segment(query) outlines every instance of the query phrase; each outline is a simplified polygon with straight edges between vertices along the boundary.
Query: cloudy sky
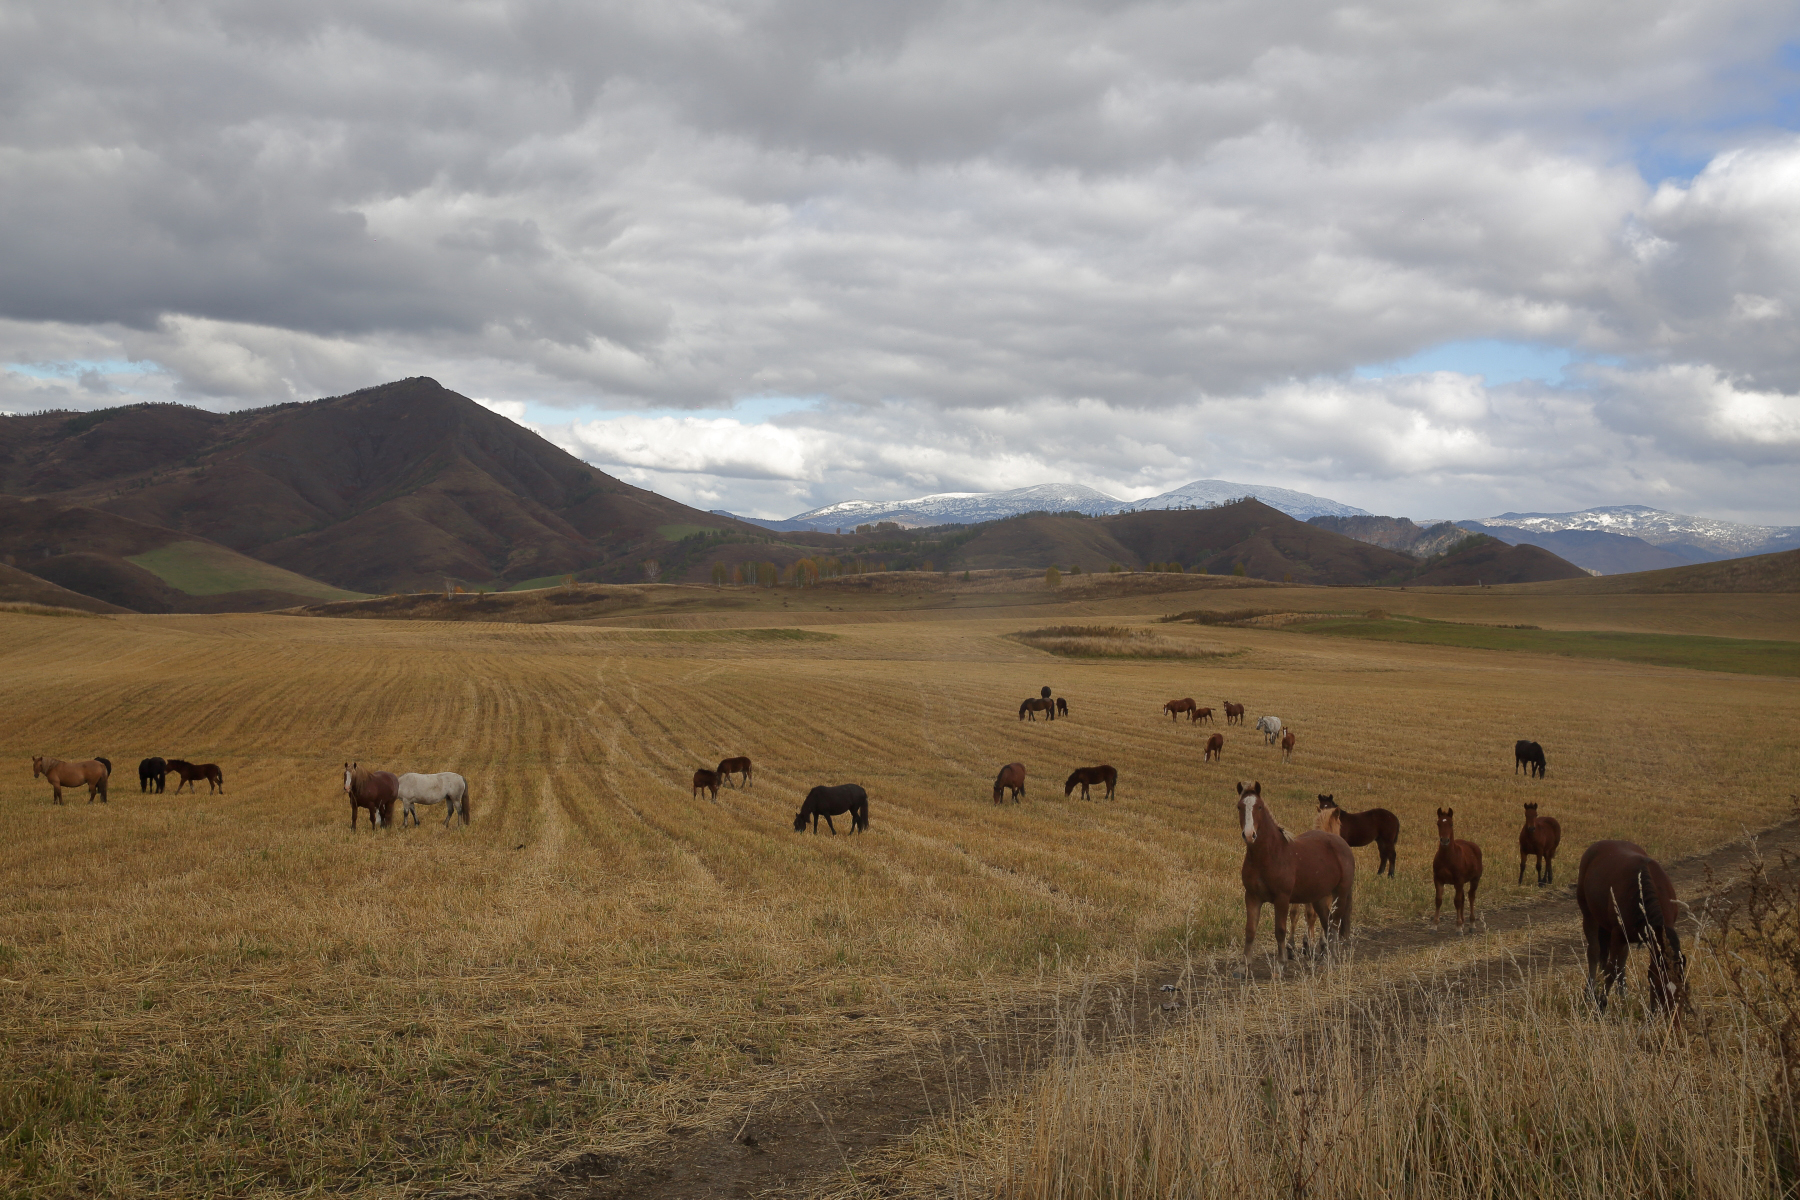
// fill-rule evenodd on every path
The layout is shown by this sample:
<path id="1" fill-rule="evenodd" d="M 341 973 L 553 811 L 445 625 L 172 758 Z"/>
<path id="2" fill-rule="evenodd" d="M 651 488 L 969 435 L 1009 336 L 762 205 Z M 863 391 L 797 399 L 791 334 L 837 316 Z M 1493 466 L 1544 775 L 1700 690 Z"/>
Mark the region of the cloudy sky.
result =
<path id="1" fill-rule="evenodd" d="M 1766 524 L 1800 522 L 1800 7 L 1763 0 L 980 3 L 429 0 L 128 4 L 0 1 L 0 411 L 174 399 L 222 410 L 327 395 L 421 373 L 532 426 L 610 472 L 698 506 L 780 517 L 827 502 L 1070 481 L 1135 499 L 1205 476 L 1294 487 L 1390 514 L 1461 517 L 1632 502 Z"/>

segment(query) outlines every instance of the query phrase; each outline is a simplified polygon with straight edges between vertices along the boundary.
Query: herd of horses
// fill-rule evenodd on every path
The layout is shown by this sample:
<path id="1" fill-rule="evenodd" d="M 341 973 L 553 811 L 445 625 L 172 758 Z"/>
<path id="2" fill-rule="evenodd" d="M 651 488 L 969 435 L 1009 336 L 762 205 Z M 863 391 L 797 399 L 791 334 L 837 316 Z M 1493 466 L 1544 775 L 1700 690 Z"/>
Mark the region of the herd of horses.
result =
<path id="1" fill-rule="evenodd" d="M 84 787 L 88 788 L 88 803 L 109 803 L 108 789 L 112 767 L 111 761 L 103 756 L 78 761 L 33 755 L 33 778 L 45 777 L 52 787 L 53 803 L 64 804 L 62 789 Z M 203 780 L 209 783 L 209 794 L 224 792 L 222 773 L 216 763 L 195 764 L 183 759 L 165 760 L 159 756 L 142 759 L 139 766 L 140 791 L 146 793 L 164 793 L 168 774 L 178 776 L 177 794 L 185 786 L 194 791 L 196 782 Z"/>
<path id="2" fill-rule="evenodd" d="M 352 831 L 356 828 L 360 810 L 366 811 L 372 829 L 390 825 L 395 802 L 402 805 L 402 829 L 409 819 L 417 827 L 421 822 L 416 810 L 418 805 L 445 804 L 444 826 L 449 828 L 453 817 L 459 817 L 465 827 L 470 822 L 467 782 L 462 775 L 454 772 L 396 774 L 388 771 L 363 768 L 356 762 L 343 763 L 343 791 L 349 799 Z"/>

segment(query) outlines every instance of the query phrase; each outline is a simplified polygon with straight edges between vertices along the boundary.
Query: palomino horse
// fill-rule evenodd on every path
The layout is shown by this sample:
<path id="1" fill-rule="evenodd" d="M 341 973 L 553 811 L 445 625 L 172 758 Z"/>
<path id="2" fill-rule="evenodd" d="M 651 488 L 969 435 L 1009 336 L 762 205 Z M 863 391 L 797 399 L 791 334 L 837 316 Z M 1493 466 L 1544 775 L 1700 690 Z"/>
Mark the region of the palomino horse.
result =
<path id="1" fill-rule="evenodd" d="M 811 789 L 794 821 L 795 832 L 804 831 L 808 818 L 812 820 L 812 830 L 816 836 L 818 818 L 824 817 L 831 832 L 835 837 L 835 827 L 830 818 L 849 812 L 852 820 L 852 833 L 869 828 L 867 793 L 861 786 L 852 783 L 833 786 L 817 786 Z"/>
<path id="2" fill-rule="evenodd" d="M 1023 763 L 1015 762 L 1002 767 L 993 784 L 993 804 L 1002 804 L 1004 792 L 1011 789 L 1013 801 L 1017 804 L 1025 791 L 1026 779 L 1026 769 Z"/>
<path id="3" fill-rule="evenodd" d="M 460 816 L 465 827 L 469 822 L 467 783 L 463 776 L 454 772 L 434 773 L 406 773 L 398 776 L 397 796 L 403 807 L 403 829 L 409 817 L 414 825 L 421 824 L 416 811 L 416 804 L 431 805 L 441 803 L 445 805 L 444 827 L 449 828 L 453 816 Z"/>
<path id="4" fill-rule="evenodd" d="M 1622 981 L 1631 942 L 1650 947 L 1649 1000 L 1652 1007 L 1665 1007 L 1678 1015 L 1683 1002 L 1685 965 L 1676 924 L 1679 915 L 1675 890 L 1664 869 L 1639 846 L 1628 841 L 1610 840 L 1595 842 L 1585 851 L 1579 864 L 1576 897 L 1582 917 L 1587 950 L 1589 993 L 1604 1013 L 1611 988 Z M 1596 991 L 1594 975 L 1598 969 L 1601 984 Z"/>
<path id="5" fill-rule="evenodd" d="M 1044 712 L 1049 720 L 1055 720 L 1055 708 L 1054 701 L 1044 698 L 1028 698 L 1021 703 L 1019 710 L 1019 720 L 1024 721 L 1028 718 L 1035 721 L 1037 712 Z"/>
<path id="6" fill-rule="evenodd" d="M 1246 713 L 1246 706 L 1241 704 L 1235 704 L 1227 700 L 1223 702 L 1227 724 L 1243 724 Z"/>
<path id="7" fill-rule="evenodd" d="M 1195 701 L 1191 697 L 1166 701 L 1162 708 L 1168 713 L 1172 719 L 1178 721 L 1179 714 L 1186 713 L 1190 715 L 1190 723 L 1194 719 L 1192 715 L 1198 707 Z"/>
<path id="8" fill-rule="evenodd" d="M 1554 884 L 1554 859 L 1560 840 L 1560 824 L 1555 818 L 1538 815 L 1538 803 L 1528 803 L 1524 806 L 1525 820 L 1519 836 L 1520 860 L 1518 884 L 1522 885 L 1527 857 L 1535 856 L 1538 887 Z"/>
<path id="9" fill-rule="evenodd" d="M 1294 837 L 1278 825 L 1260 796 L 1260 783 L 1236 785 L 1246 852 L 1241 872 L 1246 903 L 1245 963 L 1248 967 L 1263 904 L 1274 904 L 1277 957 L 1293 957 L 1288 921 L 1289 905 L 1300 904 L 1307 910 L 1307 933 L 1302 947 L 1310 952 L 1315 918 L 1322 926 L 1318 949 L 1322 949 L 1335 921 L 1338 940 L 1349 938 L 1355 862 L 1349 847 L 1340 836 L 1316 829 Z"/>
<path id="10" fill-rule="evenodd" d="M 1204 749 L 1203 758 L 1203 763 L 1209 761 L 1217 761 L 1222 762 L 1222 752 L 1224 741 L 1222 733 L 1215 732 L 1209 737 Z"/>
<path id="11" fill-rule="evenodd" d="M 54 804 L 64 804 L 62 788 L 86 786 L 89 791 L 89 804 L 93 803 L 97 795 L 101 803 L 108 803 L 108 785 L 111 769 L 110 761 L 101 757 L 79 761 L 69 761 L 33 755 L 33 778 L 45 777 L 52 787 Z"/>
<path id="12" fill-rule="evenodd" d="M 1113 800 L 1117 779 L 1117 772 L 1114 766 L 1103 764 L 1098 766 L 1078 768 L 1074 770 L 1065 782 L 1065 798 L 1069 797 L 1078 784 L 1081 788 L 1084 801 L 1090 798 L 1090 787 L 1104 785 L 1106 800 Z"/>
<path id="13" fill-rule="evenodd" d="M 1392 812 L 1383 808 L 1374 808 L 1358 813 L 1348 813 L 1337 807 L 1333 795 L 1321 794 L 1317 796 L 1319 812 L 1315 827 L 1338 834 L 1350 847 L 1361 847 L 1376 842 L 1378 850 L 1377 878 L 1385 871 L 1389 878 L 1393 878 L 1396 862 L 1396 845 L 1401 823 Z"/>
<path id="14" fill-rule="evenodd" d="M 186 760 L 174 759 L 167 762 L 168 773 L 177 775 L 181 778 L 176 790 L 177 795 L 185 785 L 192 791 L 195 781 L 203 779 L 209 783 L 209 794 L 216 790 L 223 793 L 222 773 L 216 764 L 194 764 Z"/>
<path id="15" fill-rule="evenodd" d="M 702 790 L 710 790 L 712 800 L 716 803 L 721 784 L 721 777 L 718 772 L 702 768 L 695 771 L 692 780 L 693 794 L 696 798 Z"/>
<path id="16" fill-rule="evenodd" d="M 1528 778 L 1533 777 L 1543 778 L 1546 770 L 1546 761 L 1543 749 L 1538 742 L 1520 739 L 1515 744 L 1515 776 L 1523 765 Z"/>
<path id="17" fill-rule="evenodd" d="M 357 763 L 345 763 L 343 790 L 350 800 L 353 831 L 356 827 L 358 808 L 368 810 L 371 828 L 378 828 L 391 822 L 391 812 L 399 790 L 398 776 L 390 772 L 365 769 Z"/>
<path id="18" fill-rule="evenodd" d="M 1473 925 L 1476 895 L 1483 869 L 1481 849 L 1474 843 L 1454 838 L 1454 810 L 1439 808 L 1436 817 L 1440 844 L 1433 861 L 1433 877 L 1436 899 L 1433 929 L 1439 928 L 1444 889 L 1447 884 L 1453 887 L 1458 933 L 1466 932 L 1464 914 L 1464 890 L 1467 886 L 1467 924 Z"/>
<path id="19" fill-rule="evenodd" d="M 160 757 L 151 757 L 141 760 L 139 768 L 140 791 L 161 793 L 165 790 L 167 767 L 165 760 Z"/>
<path id="20" fill-rule="evenodd" d="M 1291 757 L 1296 741 L 1294 732 L 1290 728 L 1283 730 L 1280 744 L 1283 762 L 1291 762 Z"/>
<path id="21" fill-rule="evenodd" d="M 749 788 L 752 782 L 752 760 L 748 757 L 739 756 L 722 760 L 714 770 L 723 782 L 729 783 L 731 774 L 740 775 L 742 787 Z"/>

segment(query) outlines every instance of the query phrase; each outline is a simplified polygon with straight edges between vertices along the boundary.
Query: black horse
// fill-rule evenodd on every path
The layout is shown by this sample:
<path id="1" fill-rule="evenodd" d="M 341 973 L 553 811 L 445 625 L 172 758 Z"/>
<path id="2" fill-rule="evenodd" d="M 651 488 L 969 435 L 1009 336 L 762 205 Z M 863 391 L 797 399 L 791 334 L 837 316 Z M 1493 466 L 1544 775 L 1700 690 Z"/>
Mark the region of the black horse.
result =
<path id="1" fill-rule="evenodd" d="M 852 833 L 869 828 L 868 799 L 865 789 L 855 783 L 834 786 L 816 786 L 808 794 L 793 822 L 795 831 L 804 831 L 809 816 L 816 836 L 818 819 L 823 816 L 831 832 L 835 837 L 835 827 L 831 817 L 849 812 L 852 819 Z"/>
<path id="2" fill-rule="evenodd" d="M 167 765 L 162 757 L 150 757 L 142 760 L 139 765 L 140 791 L 162 793 L 165 789 Z"/>
<path id="3" fill-rule="evenodd" d="M 1544 778 L 1546 762 L 1544 751 L 1540 744 L 1534 741 L 1520 740 L 1515 743 L 1515 776 L 1523 765 L 1528 777 Z"/>

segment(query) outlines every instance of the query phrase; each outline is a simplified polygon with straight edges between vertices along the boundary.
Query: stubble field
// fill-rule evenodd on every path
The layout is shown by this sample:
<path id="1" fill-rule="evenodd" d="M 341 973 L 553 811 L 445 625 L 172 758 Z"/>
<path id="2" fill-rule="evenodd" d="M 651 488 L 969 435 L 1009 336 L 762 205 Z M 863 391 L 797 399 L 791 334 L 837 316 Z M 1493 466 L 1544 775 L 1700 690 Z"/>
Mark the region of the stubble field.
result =
<path id="1" fill-rule="evenodd" d="M 1430 908 L 1431 811 L 1454 805 L 1460 833 L 1487 849 L 1484 908 L 1536 896 L 1514 885 L 1520 804 L 1531 798 L 1562 821 L 1565 875 L 1589 840 L 1623 835 L 1673 859 L 1788 816 L 1800 730 L 1794 680 L 1233 628 L 1153 625 L 1157 635 L 1219 658 L 1109 660 L 1057 658 L 1006 636 L 1103 612 L 1108 623 L 1146 623 L 1191 601 L 1152 595 L 1103 602 L 823 617 L 804 628 L 652 628 L 335 620 L 278 615 L 92 619 L 0 614 L 0 809 L 7 823 L 0 916 L 2 1189 L 17 1194 L 177 1195 L 498 1187 L 573 1153 L 653 1154 L 673 1129 L 735 1123 L 764 1093 L 851 1074 L 873 1045 L 928 1048 L 946 1021 L 1054 989 L 1221 951 L 1243 928 L 1233 781 L 1254 779 L 1289 829 L 1309 828 L 1320 791 L 1352 809 L 1387 806 L 1403 821 L 1397 880 L 1373 879 L 1373 847 L 1359 852 L 1356 925 L 1416 924 Z M 339 765 L 348 759 L 391 770 L 461 771 L 473 797 L 470 827 L 351 832 Z M 1250 729 L 1229 728 L 1223 766 L 1199 762 L 1206 732 L 1160 714 L 1163 700 L 1185 695 L 1281 716 L 1299 738 L 1289 766 Z M 856 837 L 795 834 L 791 820 L 807 787 L 852 780 L 869 789 L 872 830 Z M 114 760 L 113 802 L 56 808 L 28 765 L 31 754 Z M 1637 617 L 1644 628 L 1729 630 L 1737 603 L 1753 636 L 1783 636 L 1759 597 L 1668 598 L 1702 616 Z M 139 796 L 136 762 L 150 754 L 220 763 L 227 794 Z M 754 788 L 694 799 L 691 771 L 741 753 L 757 762 Z M 1120 770 L 1116 802 L 1063 799 L 1067 771 L 1106 761 Z M 1046 684 L 1070 701 L 1069 721 L 1019 723 L 1017 703 Z M 1541 783 L 1512 776 L 1511 743 L 1522 736 L 1544 743 L 1551 771 Z M 1025 804 L 990 805 L 993 773 L 1017 759 L 1031 771 Z"/>

